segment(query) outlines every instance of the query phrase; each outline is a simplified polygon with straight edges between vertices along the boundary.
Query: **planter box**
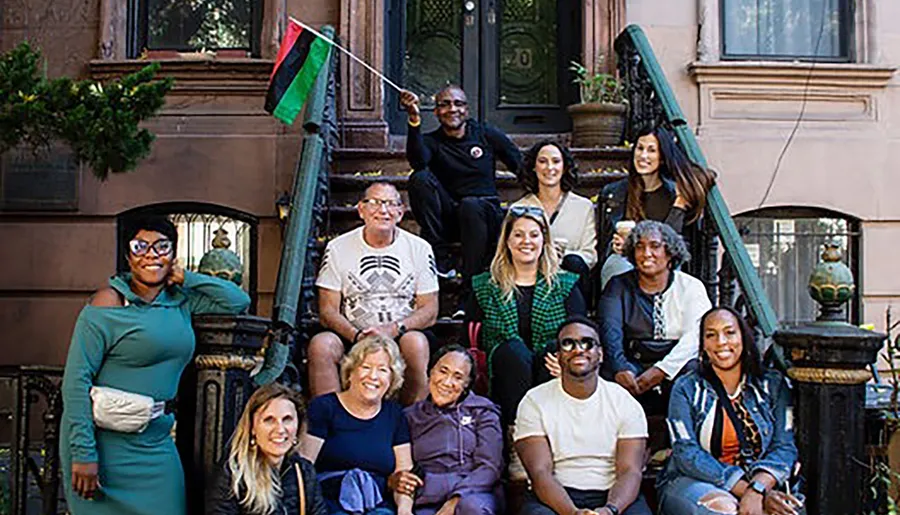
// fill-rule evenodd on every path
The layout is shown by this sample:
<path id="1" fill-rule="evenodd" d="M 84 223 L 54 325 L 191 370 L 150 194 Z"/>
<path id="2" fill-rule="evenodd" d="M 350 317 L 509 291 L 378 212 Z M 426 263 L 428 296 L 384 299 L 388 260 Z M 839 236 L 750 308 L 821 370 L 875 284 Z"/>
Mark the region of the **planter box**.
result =
<path id="1" fill-rule="evenodd" d="M 625 125 L 626 105 L 622 104 L 590 103 L 588 104 L 574 104 L 566 107 L 573 121 L 572 146 L 578 148 L 613 146 L 620 145 Z"/>

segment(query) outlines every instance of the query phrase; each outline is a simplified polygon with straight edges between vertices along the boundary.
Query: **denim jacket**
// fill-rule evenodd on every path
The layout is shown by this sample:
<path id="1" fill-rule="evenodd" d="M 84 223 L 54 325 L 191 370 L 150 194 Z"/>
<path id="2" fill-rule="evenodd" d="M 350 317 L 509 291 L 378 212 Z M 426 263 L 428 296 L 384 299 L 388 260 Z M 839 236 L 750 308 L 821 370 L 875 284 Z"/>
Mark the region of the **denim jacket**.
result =
<path id="1" fill-rule="evenodd" d="M 717 394 L 710 383 L 695 371 L 678 379 L 674 385 L 671 394 L 667 421 L 673 445 L 673 452 L 658 482 L 658 487 L 680 476 L 688 476 L 730 491 L 745 473 L 740 467 L 719 462 L 710 452 L 710 442 L 716 411 L 721 409 Z M 793 466 L 799 456 L 794 442 L 790 384 L 778 371 L 769 370 L 759 379 L 747 377 L 742 396 L 742 400 L 762 436 L 762 450 L 758 460 L 749 465 L 749 477 L 760 471 L 771 473 L 781 485 L 788 479 Z"/>

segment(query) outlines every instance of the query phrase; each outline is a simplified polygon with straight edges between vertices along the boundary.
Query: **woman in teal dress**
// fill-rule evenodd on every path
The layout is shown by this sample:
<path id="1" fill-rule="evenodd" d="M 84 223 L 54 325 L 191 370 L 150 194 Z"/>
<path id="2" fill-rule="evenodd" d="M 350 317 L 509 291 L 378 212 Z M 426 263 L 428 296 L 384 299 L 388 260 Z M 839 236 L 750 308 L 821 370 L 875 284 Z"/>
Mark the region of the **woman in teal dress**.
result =
<path id="1" fill-rule="evenodd" d="M 175 417 L 169 412 L 152 420 L 141 433 L 123 433 L 95 427 L 89 390 L 93 386 L 104 386 L 152 397 L 156 402 L 174 399 L 182 372 L 193 355 L 195 339 L 191 324 L 191 314 L 208 313 L 237 314 L 247 310 L 251 299 L 236 285 L 220 279 L 184 271 L 174 261 L 177 244 L 177 231 L 172 223 L 162 217 L 149 217 L 137 221 L 127 229 L 129 273 L 112 277 L 108 287 L 98 291 L 78 317 L 69 350 L 62 387 L 64 410 L 61 428 L 60 452 L 64 484 L 69 511 L 74 515 L 134 515 L 151 514 L 184 515 L 186 511 L 183 470 L 171 434 Z"/>

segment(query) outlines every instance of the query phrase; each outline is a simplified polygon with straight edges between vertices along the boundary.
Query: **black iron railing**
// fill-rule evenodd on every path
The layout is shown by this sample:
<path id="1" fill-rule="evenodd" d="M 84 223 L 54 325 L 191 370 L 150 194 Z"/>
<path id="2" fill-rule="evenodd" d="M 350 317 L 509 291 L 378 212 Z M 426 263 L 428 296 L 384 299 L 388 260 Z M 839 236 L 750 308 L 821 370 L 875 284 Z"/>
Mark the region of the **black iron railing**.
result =
<path id="1" fill-rule="evenodd" d="M 752 263 L 719 189 L 714 186 L 707 196 L 708 204 L 701 225 L 689 238 L 694 258 L 687 271 L 702 280 L 707 287 L 711 300 L 718 305 L 726 304 L 742 308 L 745 315 L 765 337 L 770 337 L 778 327 L 777 319 L 755 268 Z M 638 130 L 646 125 L 667 126 L 677 136 L 678 143 L 691 159 L 702 166 L 707 166 L 705 158 L 645 35 L 640 27 L 630 24 L 617 38 L 615 44 L 619 72 L 625 83 L 629 105 L 629 115 L 626 127 L 626 140 L 633 141 Z M 718 241 L 722 242 L 725 251 L 722 268 L 718 267 Z M 779 365 L 784 365 L 777 351 L 773 357 Z"/>
<path id="2" fill-rule="evenodd" d="M 56 515 L 64 503 L 60 502 L 59 430 L 62 411 L 61 381 L 62 367 L 31 366 L 8 366 L 0 368 L 0 448 L 5 451 L 0 459 L 0 471 L 6 469 L 7 477 L 0 473 L 0 494 L 4 494 L 0 500 L 0 512 L 16 515 L 25 515 L 38 506 L 42 515 Z"/>

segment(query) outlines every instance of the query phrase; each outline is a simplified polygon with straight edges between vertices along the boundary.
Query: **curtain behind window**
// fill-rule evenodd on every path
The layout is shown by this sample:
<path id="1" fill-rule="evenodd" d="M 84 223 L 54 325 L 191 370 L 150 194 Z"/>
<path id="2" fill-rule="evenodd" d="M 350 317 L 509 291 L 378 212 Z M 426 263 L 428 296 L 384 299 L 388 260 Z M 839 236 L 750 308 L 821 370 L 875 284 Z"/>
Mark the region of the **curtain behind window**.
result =
<path id="1" fill-rule="evenodd" d="M 844 5 L 845 0 L 722 0 L 724 31 L 724 55 L 744 57 L 792 57 L 805 58 L 824 57 L 829 58 L 844 57 L 846 52 L 841 43 L 842 32 L 849 23 Z"/>

